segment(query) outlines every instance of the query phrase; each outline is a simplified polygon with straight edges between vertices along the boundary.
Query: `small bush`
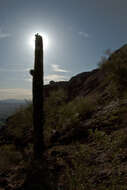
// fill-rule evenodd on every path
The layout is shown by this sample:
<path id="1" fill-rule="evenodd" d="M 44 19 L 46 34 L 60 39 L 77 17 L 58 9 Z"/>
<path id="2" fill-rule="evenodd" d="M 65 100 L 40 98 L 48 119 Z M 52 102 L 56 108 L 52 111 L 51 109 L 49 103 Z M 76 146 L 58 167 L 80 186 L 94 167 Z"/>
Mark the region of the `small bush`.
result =
<path id="1" fill-rule="evenodd" d="M 81 120 L 86 119 L 88 119 L 96 109 L 97 107 L 97 98 L 89 97 L 88 98 L 80 97 L 81 98 L 77 98 L 61 107 L 60 112 L 59 122 L 59 126 L 67 126 L 65 127 L 69 126 L 73 127 L 78 124 Z"/>
<path id="2" fill-rule="evenodd" d="M 108 82 L 110 82 L 110 87 L 111 89 L 114 88 L 114 84 L 115 86 L 115 95 L 117 91 L 117 95 L 119 96 L 123 95 L 126 90 L 125 86 L 127 85 L 127 63 L 126 65 L 127 60 L 125 55 L 122 55 L 115 53 L 113 54 L 107 59 L 107 57 L 102 57 L 102 58 L 99 64 L 98 64 L 100 69 L 102 70 L 106 77 L 105 76 L 105 81 Z M 111 84 L 112 82 L 112 86 Z"/>
<path id="3" fill-rule="evenodd" d="M 45 141 L 47 144 L 50 140 L 51 135 L 52 137 L 53 131 L 64 129 L 67 128 L 75 127 L 77 125 L 78 127 L 79 122 L 84 119 L 87 119 L 91 117 L 93 112 L 96 110 L 98 102 L 98 97 L 94 97 L 90 96 L 86 98 L 82 97 L 77 98 L 71 101 L 72 102 L 67 102 L 67 97 L 66 92 L 62 90 L 58 90 L 51 93 L 50 97 L 47 98 L 45 102 L 45 122 L 44 131 Z"/>
<path id="4" fill-rule="evenodd" d="M 26 131 L 31 129 L 33 124 L 32 106 L 32 104 L 31 104 L 26 108 L 21 108 L 16 112 L 14 116 L 9 119 L 8 124 L 8 130 L 7 128 L 9 135 L 13 136 L 17 138 L 23 138 L 24 136 L 25 133 L 26 135 Z"/>
<path id="5" fill-rule="evenodd" d="M 55 91 L 55 90 L 51 92 L 49 97 L 46 99 L 45 100 L 45 108 L 51 107 L 50 108 L 50 110 L 54 108 L 54 105 L 56 109 L 56 106 L 59 106 L 65 103 L 67 99 L 67 95 L 65 90 L 64 89 L 60 89 L 58 90 Z M 48 111 L 47 108 L 46 111 Z"/>
<path id="6" fill-rule="evenodd" d="M 21 160 L 22 159 L 22 155 L 17 151 L 16 150 L 14 145 L 4 145 L 0 147 L 0 170 L 7 170 L 11 167 L 18 164 Z"/>
<path id="7" fill-rule="evenodd" d="M 113 133 L 115 134 L 108 135 L 104 132 L 99 130 L 95 130 L 95 131 L 90 130 L 89 133 L 90 131 L 91 144 L 74 144 L 75 150 L 73 150 L 73 157 L 71 154 L 72 160 L 71 159 L 72 164 L 71 168 L 67 164 L 66 171 L 66 176 L 65 180 L 67 185 L 64 189 L 73 190 L 77 189 L 81 190 L 90 189 L 107 190 L 107 185 L 109 190 L 119 189 L 122 190 L 126 190 L 127 185 L 126 182 L 126 156 L 126 151 L 127 137 L 124 131 L 120 130 Z M 122 167 L 124 166 L 125 168 Z"/>

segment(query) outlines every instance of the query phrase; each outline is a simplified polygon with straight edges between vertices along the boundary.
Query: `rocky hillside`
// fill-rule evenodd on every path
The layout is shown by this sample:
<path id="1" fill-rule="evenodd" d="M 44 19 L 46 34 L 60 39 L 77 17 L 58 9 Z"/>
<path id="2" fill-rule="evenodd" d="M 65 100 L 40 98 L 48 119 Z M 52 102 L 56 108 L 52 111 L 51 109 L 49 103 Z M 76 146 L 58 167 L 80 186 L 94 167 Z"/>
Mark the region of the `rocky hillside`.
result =
<path id="1" fill-rule="evenodd" d="M 31 162 L 32 154 L 33 141 L 32 114 L 32 105 L 28 105 L 25 109 L 23 108 L 7 120 L 5 128 L 1 129 L 0 134 L 0 188 L 7 190 L 27 190 L 43 190 L 47 189 L 58 190 L 96 190 L 127 190 L 127 184 L 127 113 L 127 44 L 109 56 L 109 58 L 102 61 L 98 69 L 92 71 L 79 74 L 73 77 L 67 82 L 52 82 L 48 85 L 45 86 L 45 100 L 44 104 L 45 116 L 44 137 L 46 149 L 42 161 L 35 163 Z"/>

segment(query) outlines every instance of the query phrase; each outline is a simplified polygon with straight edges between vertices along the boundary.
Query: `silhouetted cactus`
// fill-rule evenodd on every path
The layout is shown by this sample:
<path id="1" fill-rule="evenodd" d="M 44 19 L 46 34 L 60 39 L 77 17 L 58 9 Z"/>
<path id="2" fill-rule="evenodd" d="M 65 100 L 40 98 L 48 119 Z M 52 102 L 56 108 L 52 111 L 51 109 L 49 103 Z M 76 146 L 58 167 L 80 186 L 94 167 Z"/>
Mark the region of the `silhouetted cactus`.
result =
<path id="1" fill-rule="evenodd" d="M 41 36 L 37 34 L 35 36 L 35 55 L 34 70 L 31 70 L 30 72 L 33 77 L 33 117 L 34 135 L 34 159 L 40 159 L 42 156 L 44 150 L 43 133 L 44 118 L 43 103 L 43 41 Z"/>

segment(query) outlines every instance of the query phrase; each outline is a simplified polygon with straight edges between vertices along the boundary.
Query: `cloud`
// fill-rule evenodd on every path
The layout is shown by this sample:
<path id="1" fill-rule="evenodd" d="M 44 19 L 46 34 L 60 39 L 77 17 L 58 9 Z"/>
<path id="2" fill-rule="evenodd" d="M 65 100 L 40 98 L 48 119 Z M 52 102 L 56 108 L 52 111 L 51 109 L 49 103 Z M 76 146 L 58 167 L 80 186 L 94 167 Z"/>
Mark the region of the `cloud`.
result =
<path id="1" fill-rule="evenodd" d="M 47 83 L 52 80 L 55 81 L 61 81 L 62 79 L 62 81 L 67 79 L 67 77 L 62 75 L 51 74 L 44 77 L 44 79 L 45 83 Z"/>
<path id="2" fill-rule="evenodd" d="M 31 90 L 20 88 L 16 88 L 12 89 L 0 89 L 0 99 L 31 99 L 32 95 L 32 94 Z"/>
<path id="3" fill-rule="evenodd" d="M 26 68 L 28 69 L 10 69 L 0 68 L 0 72 L 27 72 L 31 69 Z"/>
<path id="4" fill-rule="evenodd" d="M 48 81 L 52 81 L 52 80 L 57 82 L 58 81 L 63 81 L 68 80 L 68 77 L 64 76 L 64 75 L 50 74 L 46 76 L 44 76 L 44 84 L 46 84 L 50 82 Z M 24 80 L 28 82 L 32 82 L 32 77 L 28 77 L 25 79 Z"/>
<path id="5" fill-rule="evenodd" d="M 11 34 L 9 33 L 4 33 L 0 28 L 0 39 L 7 38 L 11 36 Z"/>
<path id="6" fill-rule="evenodd" d="M 59 65 L 53 64 L 51 65 L 53 69 L 53 71 L 58 72 L 69 72 L 69 71 L 62 69 L 61 69 Z"/>
<path id="7" fill-rule="evenodd" d="M 85 38 L 89 38 L 90 36 L 88 33 L 80 31 L 79 33 L 78 31 L 78 35 L 79 35 Z"/>

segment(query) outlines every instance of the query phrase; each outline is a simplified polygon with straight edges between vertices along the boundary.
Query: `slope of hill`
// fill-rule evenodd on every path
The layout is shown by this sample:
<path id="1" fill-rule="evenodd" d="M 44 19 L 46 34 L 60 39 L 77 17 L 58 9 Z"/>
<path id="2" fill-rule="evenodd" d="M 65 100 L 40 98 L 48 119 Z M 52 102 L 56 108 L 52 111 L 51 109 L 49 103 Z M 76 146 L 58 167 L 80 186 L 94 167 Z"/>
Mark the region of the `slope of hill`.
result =
<path id="1" fill-rule="evenodd" d="M 73 190 L 91 190 L 95 189 L 100 190 L 127 190 L 127 150 L 126 146 L 127 140 L 127 116 L 127 45 L 125 45 L 110 56 L 105 62 L 101 63 L 100 68 L 90 72 L 85 72 L 73 77 L 69 82 L 53 82 L 50 84 L 45 86 L 45 99 L 44 106 L 45 114 L 44 139 L 46 148 L 43 159 L 37 163 L 31 163 L 33 142 L 32 113 L 32 105 L 22 109 L 9 118 L 6 124 L 8 126 L 1 130 L 0 137 L 0 154 L 2 155 L 0 159 L 0 187 L 4 189 L 17 190 L 25 189 L 30 190 L 36 189 L 40 190 L 45 189 L 51 189 L 56 190 L 60 189 Z"/>

